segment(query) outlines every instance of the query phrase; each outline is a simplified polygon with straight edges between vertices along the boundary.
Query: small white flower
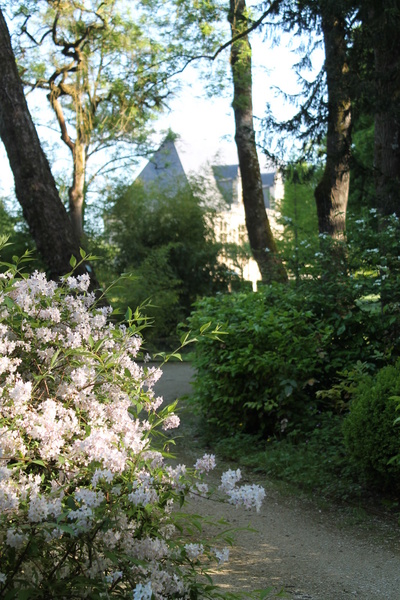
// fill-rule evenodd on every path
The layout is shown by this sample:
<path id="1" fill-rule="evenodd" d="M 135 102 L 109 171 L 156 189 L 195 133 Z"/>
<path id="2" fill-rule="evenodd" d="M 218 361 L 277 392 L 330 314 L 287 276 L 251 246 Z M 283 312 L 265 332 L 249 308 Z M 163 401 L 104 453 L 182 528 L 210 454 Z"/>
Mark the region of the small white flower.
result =
<path id="1" fill-rule="evenodd" d="M 173 429 L 179 427 L 180 421 L 179 417 L 173 413 L 172 413 L 164 420 L 163 425 L 163 429 L 166 430 Z"/>
<path id="2" fill-rule="evenodd" d="M 204 454 L 204 456 L 196 461 L 195 465 L 194 466 L 195 470 L 201 473 L 207 472 L 214 469 L 216 465 L 215 456 L 216 455 L 210 454 Z"/>
<path id="3" fill-rule="evenodd" d="M 185 544 L 185 546 L 184 547 L 187 555 L 190 560 L 194 560 L 200 556 L 204 552 L 204 548 L 202 544 L 191 543 L 189 544 Z"/>
<path id="4" fill-rule="evenodd" d="M 22 533 L 20 529 L 13 530 L 15 529 L 8 529 L 7 531 L 6 544 L 11 547 L 16 549 L 20 549 L 24 545 L 28 538 L 27 534 Z"/>
<path id="5" fill-rule="evenodd" d="M 228 561 L 229 559 L 229 549 L 230 548 L 226 547 L 221 550 L 214 548 L 212 550 L 218 560 L 218 562 L 220 565 Z"/>
<path id="6" fill-rule="evenodd" d="M 152 593 L 152 589 L 151 582 L 148 582 L 148 583 L 144 585 L 140 583 L 136 585 L 136 587 L 133 593 L 133 600 L 151 600 Z"/>

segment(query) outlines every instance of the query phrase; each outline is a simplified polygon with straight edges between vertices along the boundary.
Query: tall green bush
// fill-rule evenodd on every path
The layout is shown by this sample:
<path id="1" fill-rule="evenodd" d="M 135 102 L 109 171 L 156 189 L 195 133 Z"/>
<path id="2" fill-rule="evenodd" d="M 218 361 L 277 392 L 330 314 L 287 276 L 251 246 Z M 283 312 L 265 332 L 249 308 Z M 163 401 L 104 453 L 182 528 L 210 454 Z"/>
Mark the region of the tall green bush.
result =
<path id="1" fill-rule="evenodd" d="M 314 260 L 314 255 L 319 249 L 317 212 L 314 195 L 314 188 L 317 184 L 321 174 L 317 168 L 303 163 L 289 166 L 285 173 L 284 196 L 279 205 L 280 216 L 279 220 L 284 229 L 282 236 L 278 236 L 277 241 L 278 248 L 285 260 L 288 270 L 296 279 L 300 278 L 308 264 Z"/>
<path id="2" fill-rule="evenodd" d="M 194 363 L 198 373 L 195 382 L 195 398 L 207 420 L 222 432 L 238 431 L 271 433 L 294 427 L 296 423 L 313 409 L 314 391 L 323 375 L 328 358 L 324 350 L 331 335 L 331 329 L 323 326 L 314 319 L 311 311 L 303 310 L 294 293 L 286 286 L 272 285 L 257 293 L 239 294 L 203 299 L 196 304 L 196 311 L 189 320 L 192 329 L 197 330 L 209 320 L 225 324 L 227 334 L 222 341 L 203 339 L 198 342 Z"/>
<path id="3" fill-rule="evenodd" d="M 342 274 L 337 277 L 327 269 L 322 277 L 324 256 L 321 252 L 320 264 L 314 266 L 315 276 L 300 282 L 263 287 L 258 293 L 236 294 L 199 301 L 189 321 L 192 329 L 196 330 L 209 321 L 225 325 L 227 333 L 222 342 L 201 339 L 196 349 L 195 364 L 198 374 L 195 384 L 197 403 L 210 423 L 216 425 L 221 432 L 256 432 L 281 434 L 282 422 L 286 433 L 298 428 L 309 431 L 316 410 L 339 412 L 345 409 L 348 398 L 338 399 L 338 394 L 329 394 L 340 382 L 342 373 L 349 373 L 361 363 L 367 372 L 373 372 L 388 363 L 397 350 L 390 340 L 390 327 L 392 316 L 382 314 L 375 299 L 365 296 L 366 288 L 358 285 L 358 280 Z"/>
<path id="4" fill-rule="evenodd" d="M 14 211 L 10 209 L 11 203 L 5 198 L 0 198 L 0 235 L 3 239 L 7 238 L 7 245 L 2 245 L 1 252 L 1 257 L 3 262 L 8 263 L 13 263 L 12 256 L 21 256 L 27 251 L 31 252 L 31 263 L 32 269 L 37 268 L 43 268 L 43 263 L 38 256 L 34 256 L 32 252 L 35 248 L 35 244 L 29 232 L 28 227 L 23 218 L 21 210 Z M 5 266 L 0 266 L 0 270 L 4 270 Z"/>
<path id="5" fill-rule="evenodd" d="M 397 461 L 389 462 L 400 453 L 400 435 L 399 426 L 394 424 L 397 415 L 396 408 L 398 403 L 394 396 L 400 396 L 400 360 L 394 366 L 390 365 L 383 368 L 373 377 L 369 376 L 363 378 L 354 390 L 350 410 L 343 423 L 343 430 L 346 447 L 350 457 L 366 481 L 375 485 L 400 490 L 400 465 Z"/>

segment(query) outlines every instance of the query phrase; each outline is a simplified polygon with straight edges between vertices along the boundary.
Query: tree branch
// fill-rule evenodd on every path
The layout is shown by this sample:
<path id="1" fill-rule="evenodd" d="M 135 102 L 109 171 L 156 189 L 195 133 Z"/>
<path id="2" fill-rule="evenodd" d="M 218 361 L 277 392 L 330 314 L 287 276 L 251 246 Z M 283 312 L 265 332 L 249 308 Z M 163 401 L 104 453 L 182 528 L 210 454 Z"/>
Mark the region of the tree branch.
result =
<path id="1" fill-rule="evenodd" d="M 190 63 L 196 60 L 205 59 L 213 61 L 219 56 L 219 54 L 229 47 L 237 41 L 247 36 L 261 25 L 266 18 L 275 12 L 283 0 L 273 0 L 269 7 L 260 17 L 244 30 L 237 34 L 232 36 L 231 39 L 226 42 L 219 47 L 213 55 L 199 55 L 189 58 L 181 69 L 175 72 L 174 75 L 182 73 Z"/>
<path id="2" fill-rule="evenodd" d="M 74 152 L 75 144 L 70 137 L 68 133 L 67 127 L 62 107 L 58 99 L 60 92 L 58 88 L 53 87 L 53 88 L 48 96 L 49 101 L 56 115 L 57 120 L 59 124 L 61 132 L 61 138 L 64 143 L 70 148 L 71 152 Z"/>

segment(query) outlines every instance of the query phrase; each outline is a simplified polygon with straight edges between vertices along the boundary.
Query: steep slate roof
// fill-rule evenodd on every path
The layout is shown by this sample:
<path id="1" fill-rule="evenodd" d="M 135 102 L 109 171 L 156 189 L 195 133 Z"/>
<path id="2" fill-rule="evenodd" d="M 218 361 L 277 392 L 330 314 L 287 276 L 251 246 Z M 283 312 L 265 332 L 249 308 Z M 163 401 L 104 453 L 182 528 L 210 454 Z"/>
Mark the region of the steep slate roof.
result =
<path id="1" fill-rule="evenodd" d="M 238 165 L 213 165 L 212 168 L 213 174 L 218 187 L 225 201 L 229 204 L 231 204 L 237 200 L 237 189 L 235 185 L 238 178 Z"/>
<path id="2" fill-rule="evenodd" d="M 238 176 L 238 165 L 215 165 L 211 167 L 218 187 L 225 200 L 230 204 L 237 201 L 237 187 L 236 187 Z M 271 172 L 265 173 L 264 171 L 261 175 L 264 197 L 264 203 L 266 208 L 270 208 L 270 197 L 269 188 L 273 188 L 275 181 L 275 173 Z"/>
<path id="3" fill-rule="evenodd" d="M 168 136 L 165 140 L 154 154 L 137 178 L 142 181 L 145 186 L 148 183 L 153 183 L 165 189 L 173 191 L 179 186 L 188 183 L 187 177 L 181 162 L 178 151 L 172 137 Z M 237 185 L 239 174 L 238 164 L 233 165 L 213 165 L 212 170 L 217 186 L 223 197 L 229 205 L 238 201 L 238 194 Z M 267 209 L 270 207 L 270 196 L 269 189 L 274 186 L 275 172 L 261 173 L 261 174 L 264 196 L 264 203 Z"/>
<path id="4" fill-rule="evenodd" d="M 138 177 L 144 184 L 149 183 L 160 183 L 168 189 L 174 187 L 178 183 L 182 184 L 187 182 L 187 178 L 177 151 L 174 141 L 167 138 L 155 153 L 141 172 Z"/>
<path id="5" fill-rule="evenodd" d="M 214 165 L 212 167 L 215 177 L 219 179 L 236 179 L 238 175 L 238 165 Z"/>

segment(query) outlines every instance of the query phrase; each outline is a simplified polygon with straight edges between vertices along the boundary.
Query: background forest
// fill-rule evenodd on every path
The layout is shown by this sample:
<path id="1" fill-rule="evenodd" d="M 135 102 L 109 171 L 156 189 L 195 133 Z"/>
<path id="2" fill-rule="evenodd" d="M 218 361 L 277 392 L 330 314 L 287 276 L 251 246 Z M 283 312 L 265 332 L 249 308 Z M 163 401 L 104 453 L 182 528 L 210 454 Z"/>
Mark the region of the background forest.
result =
<path id="1" fill-rule="evenodd" d="M 71 254 L 79 259 L 80 246 L 99 257 L 96 261 L 78 263 L 82 273 L 90 273 L 92 287 L 106 289 L 117 278 L 124 276 L 107 299 L 120 314 L 139 305 L 150 326 L 144 336 L 150 350 L 171 348 L 186 327 L 195 332 L 210 322 L 224 326 L 219 338 L 200 338 L 192 359 L 197 371 L 194 401 L 218 450 L 272 476 L 342 499 L 384 490 L 396 506 L 399 490 L 400 308 L 400 2 L 396 0 L 276 0 L 261 2 L 193 0 L 139 0 L 131 12 L 123 1 L 40 0 L 35 2 L 7 0 L 0 11 L 0 131 L 14 175 L 19 211 L 3 198 L 0 207 L 1 233 L 9 238 L 1 260 L 10 263 L 27 249 L 36 249 L 30 268 L 42 267 L 55 279 L 69 270 Z M 215 239 L 212 226 L 215 210 L 201 183 L 169 192 L 143 189 L 125 178 L 131 156 L 146 156 L 156 120 L 178 89 L 177 76 L 188 64 L 199 63 L 199 73 L 214 89 L 224 84 L 229 61 L 233 83 L 232 102 L 249 242 L 242 247 L 226 248 Z M 296 69 L 303 91 L 292 99 L 296 109 L 286 121 L 278 121 L 268 105 L 255 130 L 252 115 L 251 36 L 260 33 L 267 44 L 284 32 L 300 39 Z M 71 171 L 55 182 L 31 120 L 22 92 L 42 91 L 71 159 Z M 274 238 L 260 195 L 260 171 L 257 148 L 278 165 L 285 180 L 285 195 L 280 208 L 283 233 Z M 227 254 L 253 253 L 262 277 L 257 292 L 251 292 L 223 263 Z M 324 48 L 325 60 L 320 73 L 310 75 L 312 48 L 318 44 Z"/>

